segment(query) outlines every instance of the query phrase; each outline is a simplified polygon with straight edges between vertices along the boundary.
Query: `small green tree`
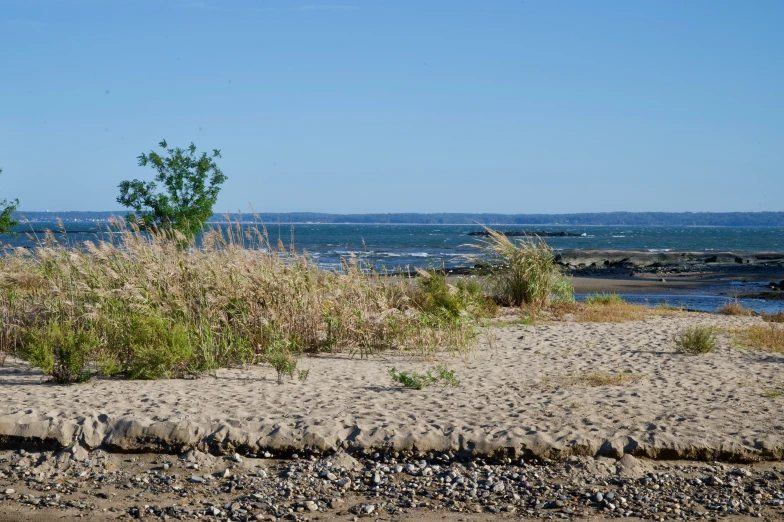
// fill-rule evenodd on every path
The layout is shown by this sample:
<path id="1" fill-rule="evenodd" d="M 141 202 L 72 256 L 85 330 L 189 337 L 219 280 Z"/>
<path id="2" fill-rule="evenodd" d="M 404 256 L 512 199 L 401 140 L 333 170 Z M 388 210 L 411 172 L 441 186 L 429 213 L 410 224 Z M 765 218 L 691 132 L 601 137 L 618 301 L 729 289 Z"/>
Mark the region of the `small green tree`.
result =
<path id="1" fill-rule="evenodd" d="M 16 199 L 9 201 L 4 199 L 0 201 L 0 233 L 6 233 L 11 231 L 12 229 L 18 222 L 12 219 L 11 215 L 17 208 L 19 203 Z M 2 169 L 0 169 L 0 174 L 2 173 Z"/>
<path id="2" fill-rule="evenodd" d="M 190 241 L 196 236 L 208 218 L 212 216 L 212 208 L 216 201 L 221 185 L 227 178 L 218 167 L 214 160 L 221 157 L 220 150 L 214 149 L 211 155 L 203 153 L 198 157 L 194 143 L 187 148 L 168 148 L 167 141 L 163 140 L 158 145 L 165 150 L 166 156 L 162 156 L 154 151 L 138 156 L 139 166 L 150 165 L 157 173 L 154 181 L 145 182 L 140 180 L 124 181 L 119 185 L 120 195 L 117 202 L 136 211 L 127 216 L 128 221 L 146 228 L 172 229 L 183 233 Z M 162 184 L 166 192 L 157 192 L 158 183 Z"/>

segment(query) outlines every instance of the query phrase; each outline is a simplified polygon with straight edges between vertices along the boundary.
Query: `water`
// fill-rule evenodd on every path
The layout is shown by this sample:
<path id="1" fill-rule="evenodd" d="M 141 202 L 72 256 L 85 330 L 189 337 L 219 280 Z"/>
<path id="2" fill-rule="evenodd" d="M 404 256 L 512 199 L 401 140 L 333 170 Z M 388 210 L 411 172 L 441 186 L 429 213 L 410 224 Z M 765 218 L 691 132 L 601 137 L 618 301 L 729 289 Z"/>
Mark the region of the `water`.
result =
<path id="1" fill-rule="evenodd" d="M 736 298 L 727 296 L 709 295 L 702 293 L 686 294 L 619 294 L 627 303 L 638 304 L 653 307 L 660 305 L 665 305 L 692 310 L 715 312 L 725 304 L 736 302 L 740 304 L 745 308 L 760 313 L 776 313 L 784 310 L 784 301 Z M 575 294 L 575 299 L 582 302 L 590 294 Z"/>
<path id="2" fill-rule="evenodd" d="M 353 256 L 379 270 L 393 270 L 399 267 L 444 267 L 472 266 L 480 252 L 469 245 L 478 245 L 481 239 L 467 233 L 482 230 L 481 226 L 459 225 L 299 224 L 293 226 L 268 225 L 269 238 L 273 246 L 279 240 L 288 248 L 292 241 L 298 253 L 306 250 L 315 262 L 327 269 L 340 266 L 342 258 Z M 547 242 L 557 250 L 581 249 L 662 251 L 677 250 L 702 251 L 784 251 L 784 228 L 742 227 L 641 227 L 619 226 L 544 226 L 496 225 L 496 230 L 512 230 L 568 232 L 580 237 L 548 237 Z M 729 298 L 699 294 L 670 296 L 660 295 L 643 296 L 634 294 L 625 297 L 628 301 L 654 305 L 665 302 L 687 308 L 713 311 Z M 85 241 L 100 239 L 98 223 L 65 223 L 67 234 L 57 234 L 58 239 L 75 247 Z M 43 234 L 24 233 L 18 237 L 0 234 L 0 242 L 6 245 L 33 247 Z M 743 305 L 758 311 L 774 312 L 784 309 L 784 301 L 743 300 Z M 33 223 L 35 230 L 57 229 L 57 223 Z"/>
<path id="3" fill-rule="evenodd" d="M 478 244 L 480 238 L 468 235 L 469 232 L 482 230 L 481 226 L 459 225 L 300 224 L 293 227 L 293 241 L 297 251 L 305 250 L 324 268 L 340 266 L 340 259 L 354 255 L 377 269 L 403 267 L 426 267 L 430 265 L 451 267 L 471 265 L 469 257 L 479 255 L 478 250 L 469 246 Z M 720 227 L 543 226 L 497 225 L 497 230 L 515 230 L 565 232 L 585 236 L 577 237 L 548 237 L 547 242 L 557 250 L 583 249 L 661 251 L 679 250 L 702 251 L 784 251 L 784 228 Z M 99 224 L 78 222 L 65 224 L 67 234 L 63 236 L 69 245 L 77 245 L 87 240 L 95 240 Z M 270 225 L 268 229 L 270 240 L 274 244 L 280 239 L 288 248 L 292 239 L 292 228 L 287 225 Z M 17 238 L 0 234 L 0 242 L 12 246 L 34 247 L 37 240 L 24 233 Z M 56 229 L 57 223 L 34 223 L 35 230 Z"/>

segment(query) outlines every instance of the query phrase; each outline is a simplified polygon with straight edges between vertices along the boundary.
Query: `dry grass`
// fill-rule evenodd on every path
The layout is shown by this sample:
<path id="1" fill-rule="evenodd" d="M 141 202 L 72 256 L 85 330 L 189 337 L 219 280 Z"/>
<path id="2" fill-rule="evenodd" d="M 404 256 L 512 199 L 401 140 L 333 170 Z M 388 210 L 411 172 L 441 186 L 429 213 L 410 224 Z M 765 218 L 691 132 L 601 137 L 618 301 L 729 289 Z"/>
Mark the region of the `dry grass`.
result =
<path id="1" fill-rule="evenodd" d="M 733 331 L 736 343 L 743 347 L 771 352 L 778 353 L 784 352 L 784 328 L 776 324 L 769 324 L 767 325 L 754 325 L 747 328 Z"/>
<path id="2" fill-rule="evenodd" d="M 628 372 L 622 373 L 609 373 L 595 372 L 593 373 L 571 377 L 565 380 L 565 385 L 570 386 L 579 385 L 592 387 L 615 386 L 636 382 L 642 379 L 642 375 Z"/>
<path id="3" fill-rule="evenodd" d="M 754 311 L 744 308 L 740 303 L 736 301 L 726 302 L 718 309 L 718 313 L 723 315 L 738 316 L 750 316 L 754 315 Z"/>
<path id="4" fill-rule="evenodd" d="M 766 321 L 776 323 L 784 323 L 784 312 L 776 312 L 778 313 L 771 314 L 763 313 L 762 318 Z"/>
<path id="5" fill-rule="evenodd" d="M 489 237 L 480 241 L 479 247 L 495 261 L 489 280 L 498 298 L 506 305 L 526 307 L 531 313 L 536 313 L 547 305 L 554 296 L 558 300 L 571 300 L 573 291 L 570 280 L 564 278 L 555 262 L 553 251 L 545 241 L 538 237 L 525 237 L 513 243 L 506 235 L 485 227 Z"/>
<path id="6" fill-rule="evenodd" d="M 711 327 L 698 325 L 690 328 L 687 328 L 679 332 L 675 339 L 675 344 L 679 353 L 685 353 L 694 355 L 708 353 L 716 351 L 717 345 L 715 329 Z"/>
<path id="7" fill-rule="evenodd" d="M 89 354 L 92 368 L 109 374 L 127 372 L 142 357 L 159 365 L 168 363 L 169 355 L 155 340 L 164 332 L 175 332 L 178 337 L 171 342 L 179 347 L 176 372 L 163 371 L 166 376 L 197 373 L 232 364 L 263 362 L 274 356 L 307 352 L 357 350 L 364 354 L 383 349 L 398 348 L 427 354 L 442 348 L 454 351 L 467 350 L 475 335 L 471 289 L 460 289 L 444 284 L 433 291 L 411 281 L 399 285 L 362 270 L 353 259 L 346 260 L 341 271 L 321 270 L 306 257 L 271 246 L 264 228 L 244 229 L 230 222 L 222 231 L 206 231 L 201 249 L 183 250 L 163 234 L 145 234 L 117 219 L 99 242 L 87 242 L 82 249 L 60 245 L 51 232 L 34 252 L 21 249 L 0 259 L 0 355 L 12 351 L 20 354 L 28 334 L 52 323 L 91 331 L 99 340 L 98 347 Z"/>
<path id="8" fill-rule="evenodd" d="M 630 304 L 622 301 L 608 304 L 594 303 L 553 303 L 548 309 L 549 314 L 556 320 L 563 320 L 570 318 L 576 322 L 603 322 L 618 323 L 645 319 L 657 314 L 653 310 L 645 306 Z"/>

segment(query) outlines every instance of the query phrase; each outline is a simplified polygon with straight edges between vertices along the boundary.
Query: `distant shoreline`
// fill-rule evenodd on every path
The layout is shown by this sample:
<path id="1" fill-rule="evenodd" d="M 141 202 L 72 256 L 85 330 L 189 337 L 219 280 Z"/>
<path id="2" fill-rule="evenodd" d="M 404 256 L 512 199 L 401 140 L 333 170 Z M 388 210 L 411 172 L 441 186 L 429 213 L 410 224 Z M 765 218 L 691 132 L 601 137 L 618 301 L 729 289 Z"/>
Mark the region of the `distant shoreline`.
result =
<path id="1" fill-rule="evenodd" d="M 598 226 L 725 227 L 784 227 L 784 212 L 616 212 L 594 213 L 550 214 L 457 213 L 369 213 L 339 214 L 312 212 L 261 212 L 257 213 L 216 213 L 207 223 L 219 223 L 224 221 L 227 214 L 233 221 L 256 222 L 252 217 L 257 216 L 259 224 L 292 224 L 411 225 L 433 225 L 446 226 L 450 225 L 535 226 Z M 68 221 L 104 221 L 113 216 L 122 217 L 128 211 L 116 210 L 112 211 L 60 211 L 56 212 L 20 211 L 14 214 L 14 218 L 31 222 L 63 220 Z"/>
<path id="2" fill-rule="evenodd" d="M 780 225 L 659 225 L 655 224 L 647 225 L 623 224 L 571 224 L 549 223 L 446 223 L 427 223 L 405 222 L 396 223 L 382 222 L 315 222 L 263 221 L 236 221 L 232 220 L 232 224 L 273 226 L 274 225 L 341 225 L 376 226 L 501 226 L 574 227 L 598 228 L 605 227 L 665 228 L 681 227 L 686 228 L 767 228 L 771 229 L 784 228 L 784 224 Z M 56 222 L 58 218 L 40 219 L 33 220 L 20 218 L 20 226 L 32 223 L 47 223 Z M 62 220 L 68 223 L 107 223 L 109 218 L 92 220 Z M 226 221 L 209 220 L 206 224 L 211 225 L 226 224 Z"/>

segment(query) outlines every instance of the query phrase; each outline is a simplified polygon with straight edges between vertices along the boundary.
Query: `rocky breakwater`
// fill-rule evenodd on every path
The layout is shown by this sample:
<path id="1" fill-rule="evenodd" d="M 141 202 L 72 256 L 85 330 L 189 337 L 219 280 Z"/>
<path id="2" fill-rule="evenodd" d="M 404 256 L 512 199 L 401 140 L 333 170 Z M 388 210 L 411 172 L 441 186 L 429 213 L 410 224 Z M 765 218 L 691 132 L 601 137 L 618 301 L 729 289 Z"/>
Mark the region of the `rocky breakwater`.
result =
<path id="1" fill-rule="evenodd" d="M 556 256 L 556 262 L 565 268 L 574 271 L 594 270 L 627 272 L 631 269 L 638 272 L 654 271 L 658 272 L 717 271 L 723 271 L 741 267 L 746 269 L 755 267 L 768 268 L 775 267 L 784 268 L 784 252 L 730 252 L 655 251 L 583 250 L 563 251 Z"/>

